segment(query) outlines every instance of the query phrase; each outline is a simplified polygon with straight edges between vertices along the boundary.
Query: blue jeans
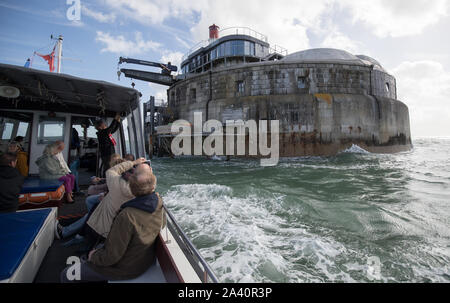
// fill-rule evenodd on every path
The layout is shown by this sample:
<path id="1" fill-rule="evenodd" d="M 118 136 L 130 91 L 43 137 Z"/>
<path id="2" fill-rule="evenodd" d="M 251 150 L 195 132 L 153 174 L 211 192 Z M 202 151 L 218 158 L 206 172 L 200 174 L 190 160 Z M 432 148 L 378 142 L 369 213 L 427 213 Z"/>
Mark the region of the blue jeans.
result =
<path id="1" fill-rule="evenodd" d="M 87 197 L 85 202 L 88 210 L 88 213 L 92 210 L 94 206 L 100 203 L 100 201 L 99 199 L 101 195 L 99 194 L 100 195 L 95 195 L 89 196 Z"/>
<path id="2" fill-rule="evenodd" d="M 75 177 L 74 192 L 79 192 L 78 172 L 78 169 L 80 165 L 80 161 L 77 159 L 70 164 L 69 168 L 71 171 L 71 175 L 72 173 Z"/>
<path id="3" fill-rule="evenodd" d="M 95 205 L 99 204 L 100 200 L 99 199 L 100 195 L 93 195 L 95 196 L 90 196 L 86 199 L 86 203 L 88 211 L 88 213 L 81 218 L 70 225 L 66 226 L 62 228 L 62 237 L 63 239 L 80 232 L 87 220 L 89 214 Z"/>

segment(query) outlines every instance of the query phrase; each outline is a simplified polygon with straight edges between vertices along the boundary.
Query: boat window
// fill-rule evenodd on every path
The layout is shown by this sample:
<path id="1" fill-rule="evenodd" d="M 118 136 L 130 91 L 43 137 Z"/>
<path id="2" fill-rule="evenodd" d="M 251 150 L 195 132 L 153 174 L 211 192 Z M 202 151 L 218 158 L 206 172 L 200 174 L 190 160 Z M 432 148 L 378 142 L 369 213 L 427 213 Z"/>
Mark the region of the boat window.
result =
<path id="1" fill-rule="evenodd" d="M 2 140 L 7 140 L 11 139 L 13 129 L 14 125 L 13 123 L 5 123 L 2 135 Z"/>
<path id="2" fill-rule="evenodd" d="M 29 123 L 27 122 L 20 122 L 19 125 L 17 133 L 17 136 L 21 136 L 26 137 L 28 131 Z"/>
<path id="3" fill-rule="evenodd" d="M 124 134 L 125 148 L 125 152 L 126 154 L 131 153 L 130 139 L 129 132 L 128 119 L 124 119 L 122 123 L 123 132 Z"/>
<path id="4" fill-rule="evenodd" d="M 39 116 L 38 135 L 38 144 L 48 144 L 55 141 L 60 140 L 64 140 L 65 117 L 57 117 L 51 118 L 53 117 Z"/>

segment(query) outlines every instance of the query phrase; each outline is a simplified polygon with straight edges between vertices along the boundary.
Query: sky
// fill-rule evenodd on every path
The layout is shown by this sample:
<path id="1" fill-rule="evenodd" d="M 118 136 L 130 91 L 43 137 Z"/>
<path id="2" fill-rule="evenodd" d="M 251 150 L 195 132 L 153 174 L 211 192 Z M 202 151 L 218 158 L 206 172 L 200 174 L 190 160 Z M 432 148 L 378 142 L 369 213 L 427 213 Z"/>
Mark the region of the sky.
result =
<path id="1" fill-rule="evenodd" d="M 182 57 L 199 42 L 208 38 L 208 27 L 214 23 L 224 29 L 231 27 L 248 27 L 267 36 L 270 44 L 284 47 L 291 53 L 312 48 L 331 47 L 374 57 L 391 74 L 396 77 L 398 98 L 409 107 L 412 138 L 450 136 L 450 0 L 307 0 L 285 1 L 249 0 L 245 1 L 171 0 L 38 0 L 31 1 L 0 0 L 0 63 L 21 65 L 37 51 L 42 54 L 50 53 L 54 43 L 49 36 L 64 35 L 63 48 L 62 72 L 84 78 L 102 80 L 129 87 L 132 81 L 122 75 L 119 82 L 117 75 L 118 58 L 122 56 L 164 63 L 171 62 L 179 67 Z M 166 99 L 166 87 L 135 80 L 136 88 L 143 94 L 142 101 L 148 101 L 150 96 L 162 101 Z M 33 68 L 48 70 L 48 64 L 36 55 L 33 60 Z M 126 67 L 160 72 L 153 68 L 136 65 Z M 74 9 L 76 2 L 80 3 L 79 21 Z"/>

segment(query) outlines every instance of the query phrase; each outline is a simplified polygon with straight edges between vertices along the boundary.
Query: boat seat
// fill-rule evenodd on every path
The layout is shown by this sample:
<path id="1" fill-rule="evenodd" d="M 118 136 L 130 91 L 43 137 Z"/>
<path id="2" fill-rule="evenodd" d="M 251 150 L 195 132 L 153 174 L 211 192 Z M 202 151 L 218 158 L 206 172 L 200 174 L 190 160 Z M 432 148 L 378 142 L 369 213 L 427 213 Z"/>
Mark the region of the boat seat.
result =
<path id="1" fill-rule="evenodd" d="M 48 208 L 42 209 L 0 214 L 0 247 L 3 247 L 0 251 L 0 282 L 23 282 L 28 283 L 32 282 L 49 247 L 53 241 L 54 231 L 54 221 L 56 217 L 56 209 Z"/>
<path id="2" fill-rule="evenodd" d="M 25 179 L 25 180 L 20 193 L 19 200 L 19 209 L 30 209 L 34 208 L 55 207 L 59 207 L 61 206 L 65 191 L 65 188 L 62 181 L 56 180 L 51 180 L 41 179 L 38 177 L 29 177 Z"/>
<path id="3" fill-rule="evenodd" d="M 110 281 L 107 283 L 166 283 L 166 280 L 163 273 L 158 261 L 157 261 L 151 266 L 150 266 L 148 270 L 140 276 L 134 279 L 126 280 L 114 281 Z"/>

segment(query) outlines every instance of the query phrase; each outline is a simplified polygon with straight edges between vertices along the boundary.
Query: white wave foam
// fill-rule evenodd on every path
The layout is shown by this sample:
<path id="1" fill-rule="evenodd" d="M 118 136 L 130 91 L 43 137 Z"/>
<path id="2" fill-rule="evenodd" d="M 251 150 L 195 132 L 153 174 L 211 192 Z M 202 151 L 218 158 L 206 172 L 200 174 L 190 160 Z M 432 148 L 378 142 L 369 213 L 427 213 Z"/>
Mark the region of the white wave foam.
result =
<path id="1" fill-rule="evenodd" d="M 341 153 L 350 153 L 363 154 L 367 154 L 371 153 L 366 150 L 355 144 L 352 144 L 352 146 L 345 150 L 340 152 Z"/>
<path id="2" fill-rule="evenodd" d="M 270 197 L 262 198 L 252 194 L 244 197 L 235 196 L 232 189 L 227 186 L 215 184 L 186 184 L 172 187 L 163 198 L 165 202 L 203 255 L 208 261 L 222 282 L 286 282 L 355 281 L 349 274 L 344 272 L 335 264 L 335 260 L 348 250 L 343 245 L 327 237 L 322 237 L 308 231 L 309 227 L 298 223 L 287 222 L 279 213 L 289 214 L 289 210 L 282 209 L 283 197 Z"/>

